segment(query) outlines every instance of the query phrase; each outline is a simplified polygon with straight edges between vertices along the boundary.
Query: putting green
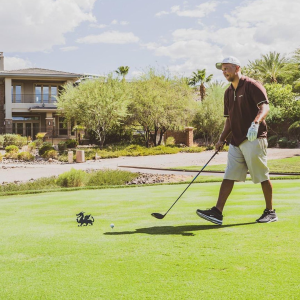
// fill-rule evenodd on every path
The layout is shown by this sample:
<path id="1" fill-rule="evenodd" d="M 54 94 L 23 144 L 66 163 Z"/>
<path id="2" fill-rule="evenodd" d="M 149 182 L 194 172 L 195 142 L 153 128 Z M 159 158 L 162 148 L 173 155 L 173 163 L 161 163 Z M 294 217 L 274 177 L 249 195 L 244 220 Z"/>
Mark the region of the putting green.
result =
<path id="1" fill-rule="evenodd" d="M 151 217 L 152 212 L 165 213 L 184 189 L 185 185 L 172 185 L 116 189 L 75 191 L 4 197 L 0 198 L 1 223 L 0 232 L 1 239 L 0 254 L 1 271 L 0 276 L 1 299 L 172 299 L 300 299 L 300 200 L 300 180 L 285 181 L 274 181 L 274 206 L 278 214 L 279 222 L 267 224 L 258 224 L 253 221 L 262 214 L 264 202 L 260 186 L 249 182 L 236 184 L 225 209 L 224 226 L 216 226 L 201 219 L 195 214 L 196 208 L 207 208 L 215 204 L 220 183 L 193 184 L 189 189 L 162 221 Z M 75 215 L 81 211 L 92 214 L 95 220 L 94 226 L 78 227 Z M 109 228 L 111 223 L 115 225 L 114 229 Z"/>

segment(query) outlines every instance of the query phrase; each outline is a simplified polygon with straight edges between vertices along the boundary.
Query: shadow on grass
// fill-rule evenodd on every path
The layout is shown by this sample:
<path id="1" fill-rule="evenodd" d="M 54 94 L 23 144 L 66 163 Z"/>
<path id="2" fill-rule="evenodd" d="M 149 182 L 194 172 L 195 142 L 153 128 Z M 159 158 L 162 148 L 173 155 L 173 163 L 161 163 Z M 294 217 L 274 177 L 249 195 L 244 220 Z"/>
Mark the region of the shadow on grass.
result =
<path id="1" fill-rule="evenodd" d="M 139 234 L 144 233 L 142 234 L 159 235 L 177 235 L 188 236 L 192 236 L 196 235 L 192 232 L 189 231 L 199 231 L 206 230 L 219 229 L 231 227 L 249 225 L 254 224 L 258 224 L 255 222 L 251 222 L 247 223 L 241 223 L 237 224 L 221 225 L 223 226 L 217 225 L 196 225 L 174 226 L 158 226 L 146 228 L 141 228 L 137 229 L 134 231 L 112 232 L 107 232 L 103 234 L 106 235 L 120 235 Z"/>

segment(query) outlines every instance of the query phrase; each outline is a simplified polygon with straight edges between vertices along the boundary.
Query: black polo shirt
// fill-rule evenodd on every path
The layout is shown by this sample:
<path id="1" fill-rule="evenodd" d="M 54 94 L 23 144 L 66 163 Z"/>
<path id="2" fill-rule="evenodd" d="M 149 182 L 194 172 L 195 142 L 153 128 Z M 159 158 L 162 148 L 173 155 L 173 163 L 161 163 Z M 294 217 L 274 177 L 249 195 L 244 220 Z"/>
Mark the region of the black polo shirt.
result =
<path id="1" fill-rule="evenodd" d="M 229 118 L 231 126 L 232 136 L 231 140 L 231 144 L 235 146 L 239 146 L 247 137 L 246 136 L 249 128 L 251 124 L 254 120 L 257 115 L 260 105 L 264 103 L 269 104 L 266 91 L 264 87 L 258 82 L 253 79 L 243 76 L 240 78 L 236 91 L 231 84 L 225 92 L 224 99 L 224 116 Z M 263 120 L 259 127 L 258 133 L 258 137 L 267 137 L 267 126 L 265 120 Z"/>

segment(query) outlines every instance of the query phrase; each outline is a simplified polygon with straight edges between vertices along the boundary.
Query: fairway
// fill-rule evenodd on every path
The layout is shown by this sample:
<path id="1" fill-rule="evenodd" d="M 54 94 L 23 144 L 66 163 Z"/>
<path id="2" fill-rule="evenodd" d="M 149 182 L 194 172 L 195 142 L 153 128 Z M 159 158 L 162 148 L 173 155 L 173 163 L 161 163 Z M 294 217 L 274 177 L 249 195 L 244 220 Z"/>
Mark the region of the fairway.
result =
<path id="1" fill-rule="evenodd" d="M 165 213 L 184 189 L 186 185 L 165 185 L 129 188 L 75 191 L 0 197 L 1 222 L 0 275 L 0 299 L 49 299 L 53 300 L 64 299 L 224 299 L 300 299 L 300 180 L 273 181 L 274 193 L 274 205 L 279 219 L 278 223 L 258 224 L 254 222 L 263 212 L 264 202 L 260 186 L 249 182 L 236 184 L 225 208 L 223 226 L 216 226 L 198 217 L 195 212 L 198 207 L 203 209 L 215 205 L 220 183 L 194 183 L 163 220 L 158 220 L 150 216 L 154 212 Z M 95 219 L 94 226 L 78 227 L 75 215 L 81 211 L 92 214 Z M 115 225 L 114 229 L 109 228 L 111 223 Z"/>

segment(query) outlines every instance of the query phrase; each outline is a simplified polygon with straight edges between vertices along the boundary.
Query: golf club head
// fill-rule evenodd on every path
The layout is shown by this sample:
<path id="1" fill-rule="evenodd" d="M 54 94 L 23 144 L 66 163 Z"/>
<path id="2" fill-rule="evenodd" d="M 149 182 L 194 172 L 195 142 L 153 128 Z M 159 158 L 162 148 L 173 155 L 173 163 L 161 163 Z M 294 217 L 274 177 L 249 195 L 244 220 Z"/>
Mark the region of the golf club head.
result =
<path id="1" fill-rule="evenodd" d="M 156 218 L 158 219 L 162 219 L 166 216 L 159 213 L 152 213 L 151 215 Z"/>

